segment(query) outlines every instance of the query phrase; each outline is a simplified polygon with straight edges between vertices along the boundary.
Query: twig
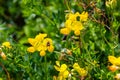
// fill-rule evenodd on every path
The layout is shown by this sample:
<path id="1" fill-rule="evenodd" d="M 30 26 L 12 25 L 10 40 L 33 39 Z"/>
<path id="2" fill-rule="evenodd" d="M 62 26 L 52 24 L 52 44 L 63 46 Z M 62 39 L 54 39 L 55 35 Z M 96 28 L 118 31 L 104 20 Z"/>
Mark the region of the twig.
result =
<path id="1" fill-rule="evenodd" d="M 7 75 L 7 80 L 10 80 L 10 76 L 9 73 L 2 63 L 0 63 L 0 65 L 6 73 Z"/>

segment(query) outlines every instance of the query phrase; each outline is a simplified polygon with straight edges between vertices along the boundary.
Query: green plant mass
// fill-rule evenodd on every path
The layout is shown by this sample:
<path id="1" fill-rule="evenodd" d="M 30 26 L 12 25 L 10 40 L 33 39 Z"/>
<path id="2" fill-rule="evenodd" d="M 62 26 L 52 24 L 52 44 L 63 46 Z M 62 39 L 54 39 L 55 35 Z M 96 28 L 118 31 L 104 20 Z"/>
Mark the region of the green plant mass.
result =
<path id="1" fill-rule="evenodd" d="M 120 80 L 120 10 L 119 3 L 120 5 L 120 0 L 0 0 L 0 80 Z"/>

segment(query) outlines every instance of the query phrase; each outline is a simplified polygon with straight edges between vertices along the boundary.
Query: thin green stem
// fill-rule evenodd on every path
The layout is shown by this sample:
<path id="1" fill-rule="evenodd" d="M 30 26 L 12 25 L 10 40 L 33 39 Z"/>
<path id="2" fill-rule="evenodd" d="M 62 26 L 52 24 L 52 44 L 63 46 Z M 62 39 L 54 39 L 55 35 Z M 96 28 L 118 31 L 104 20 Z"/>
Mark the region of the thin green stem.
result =
<path id="1" fill-rule="evenodd" d="M 48 17 L 44 14 L 41 14 L 41 16 L 45 18 L 51 23 L 54 25 L 56 24 Z"/>
<path id="2" fill-rule="evenodd" d="M 69 36 L 67 36 L 66 41 L 66 48 L 68 48 L 69 44 Z"/>
<path id="3" fill-rule="evenodd" d="M 91 62 L 92 60 L 91 56 L 89 52 L 91 52 L 87 49 L 88 48 L 84 46 L 86 45 L 84 41 L 84 39 L 83 41 L 81 37 L 82 45 L 83 45 L 82 48 L 83 46 L 88 54 L 88 58 L 89 58 Z"/>
<path id="4" fill-rule="evenodd" d="M 45 61 L 45 73 L 46 77 L 45 75 L 46 79 L 47 80 L 48 80 L 48 72 L 47 61 L 47 57 L 46 56 L 44 57 Z"/>
<path id="5" fill-rule="evenodd" d="M 68 3 L 69 3 L 68 0 L 64 0 L 66 1 L 66 5 L 69 11 L 70 13 L 71 11 L 71 10 Z"/>
<path id="6" fill-rule="evenodd" d="M 81 38 L 79 35 L 79 45 L 80 55 L 81 53 L 81 45 L 82 47 Z"/>

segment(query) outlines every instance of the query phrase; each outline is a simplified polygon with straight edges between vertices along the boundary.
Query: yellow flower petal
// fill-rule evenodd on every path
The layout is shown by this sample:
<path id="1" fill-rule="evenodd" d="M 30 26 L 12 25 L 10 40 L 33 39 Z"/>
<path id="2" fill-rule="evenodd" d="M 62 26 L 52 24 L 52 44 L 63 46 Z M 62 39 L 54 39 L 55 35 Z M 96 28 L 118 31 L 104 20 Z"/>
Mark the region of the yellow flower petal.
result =
<path id="1" fill-rule="evenodd" d="M 56 61 L 56 65 L 60 67 L 60 62 L 58 61 Z"/>
<path id="2" fill-rule="evenodd" d="M 48 49 L 49 52 L 53 52 L 54 48 L 54 46 L 49 46 Z"/>
<path id="3" fill-rule="evenodd" d="M 48 38 L 45 38 L 43 41 L 43 45 L 47 46 L 45 47 L 53 45 L 52 39 Z"/>
<path id="4" fill-rule="evenodd" d="M 117 63 L 116 62 L 117 58 L 113 56 L 108 56 L 109 63 L 110 61 L 113 65 Z"/>
<path id="5" fill-rule="evenodd" d="M 64 28 L 60 30 L 60 34 L 61 33 L 65 35 L 68 35 L 69 34 L 71 30 L 68 28 Z"/>
<path id="6" fill-rule="evenodd" d="M 32 38 L 28 38 L 28 42 L 33 46 L 35 44 L 36 40 Z"/>
<path id="7" fill-rule="evenodd" d="M 64 72 L 67 68 L 67 65 L 66 64 L 62 64 L 60 68 L 60 72 Z"/>
<path id="8" fill-rule="evenodd" d="M 48 35 L 46 34 L 40 34 L 42 33 L 38 34 L 35 38 L 35 40 L 40 41 L 41 41 Z"/>
<path id="9" fill-rule="evenodd" d="M 80 74 L 78 75 L 85 76 L 87 75 L 87 71 L 82 68 L 81 69 L 78 63 L 74 63 L 73 68 Z"/>
<path id="10" fill-rule="evenodd" d="M 34 47 L 30 47 L 26 49 L 28 50 L 27 51 L 32 53 L 36 51 L 35 50 Z"/>
<path id="11" fill-rule="evenodd" d="M 40 56 L 45 56 L 46 54 L 46 52 L 44 51 L 40 51 Z"/>
<path id="12" fill-rule="evenodd" d="M 63 77 L 66 78 L 67 78 L 69 74 L 68 70 L 65 70 L 63 74 Z"/>
<path id="13" fill-rule="evenodd" d="M 79 70 L 80 68 L 81 67 L 77 64 L 79 63 L 74 63 L 73 67 L 75 70 Z"/>
<path id="14" fill-rule="evenodd" d="M 87 75 L 87 71 L 84 69 L 82 68 L 78 71 L 81 76 L 86 76 Z"/>
<path id="15" fill-rule="evenodd" d="M 60 71 L 60 68 L 58 66 L 54 66 L 54 68 L 58 71 Z"/>
<path id="16" fill-rule="evenodd" d="M 47 49 L 47 47 L 45 45 L 41 44 L 41 46 L 40 44 L 38 48 L 37 46 L 37 51 L 46 51 Z"/>
<path id="17" fill-rule="evenodd" d="M 87 21 L 88 17 L 88 12 L 82 12 L 80 15 L 80 21 Z"/>
<path id="18" fill-rule="evenodd" d="M 76 36 L 80 35 L 80 31 L 79 30 L 75 30 L 77 31 L 74 31 L 74 33 Z"/>

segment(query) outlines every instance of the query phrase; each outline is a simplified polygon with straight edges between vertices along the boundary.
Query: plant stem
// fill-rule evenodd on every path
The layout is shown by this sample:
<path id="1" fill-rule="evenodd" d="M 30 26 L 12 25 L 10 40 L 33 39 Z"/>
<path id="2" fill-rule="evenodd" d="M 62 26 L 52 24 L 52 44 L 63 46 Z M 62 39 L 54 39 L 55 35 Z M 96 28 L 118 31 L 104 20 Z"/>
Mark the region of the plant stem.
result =
<path id="1" fill-rule="evenodd" d="M 81 53 L 81 48 L 82 44 L 81 41 L 81 37 L 79 35 L 79 43 L 80 55 Z"/>
<path id="2" fill-rule="evenodd" d="M 67 8 L 68 8 L 69 12 L 71 12 L 71 10 L 68 3 L 68 0 L 65 0 Z"/>
<path id="3" fill-rule="evenodd" d="M 46 79 L 47 80 L 48 80 L 48 72 L 47 61 L 47 57 L 46 56 L 44 57 L 45 61 L 45 73 L 46 77 L 45 75 Z"/>
<path id="4" fill-rule="evenodd" d="M 2 63 L 0 63 L 0 65 L 6 73 L 7 75 L 7 80 L 10 80 L 10 76 L 9 73 Z"/>

